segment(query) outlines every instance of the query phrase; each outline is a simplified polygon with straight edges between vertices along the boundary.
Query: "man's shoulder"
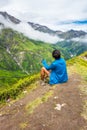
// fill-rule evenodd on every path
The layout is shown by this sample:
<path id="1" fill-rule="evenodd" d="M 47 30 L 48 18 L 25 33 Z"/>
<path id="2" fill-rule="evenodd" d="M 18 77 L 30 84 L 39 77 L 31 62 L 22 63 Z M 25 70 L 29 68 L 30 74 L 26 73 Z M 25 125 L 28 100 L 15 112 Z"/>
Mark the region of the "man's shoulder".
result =
<path id="1" fill-rule="evenodd" d="M 65 59 L 64 58 L 60 58 L 60 60 L 65 62 Z"/>

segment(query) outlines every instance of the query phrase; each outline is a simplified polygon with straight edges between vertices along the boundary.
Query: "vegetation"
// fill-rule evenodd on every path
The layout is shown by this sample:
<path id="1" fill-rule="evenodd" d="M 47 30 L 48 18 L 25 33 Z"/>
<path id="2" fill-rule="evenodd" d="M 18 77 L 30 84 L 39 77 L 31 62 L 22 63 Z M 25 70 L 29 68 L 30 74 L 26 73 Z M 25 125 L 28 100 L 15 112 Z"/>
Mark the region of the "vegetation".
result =
<path id="1" fill-rule="evenodd" d="M 41 97 L 40 97 L 36 99 L 32 102 L 28 104 L 27 105 L 25 109 L 27 110 L 28 114 L 31 114 L 37 106 L 41 104 L 42 103 L 47 101 L 49 97 L 53 95 L 53 91 L 51 90 L 49 91 Z"/>
<path id="2" fill-rule="evenodd" d="M 61 51 L 62 55 L 65 59 L 69 59 L 70 57 L 70 53 L 74 51 L 75 52 L 75 48 L 70 50 L 70 44 L 67 43 L 67 47 L 64 46 L 66 45 L 62 42 L 59 43 L 54 45 L 54 44 L 45 43 L 40 41 L 36 41 L 31 39 L 29 39 L 22 34 L 12 30 L 12 29 L 7 28 L 9 29 L 3 29 L 0 33 L 0 100 L 5 100 L 9 98 L 9 97 L 14 98 L 21 92 L 21 90 L 33 81 L 38 78 L 37 73 L 39 72 L 42 65 L 41 66 L 41 61 L 44 57 L 48 62 L 49 65 L 52 60 L 51 54 L 54 49 L 58 49 Z M 71 65 L 75 63 L 79 66 L 79 62 L 81 66 L 87 66 L 86 62 L 81 58 L 72 58 L 72 59 L 68 61 L 68 65 Z M 76 52 L 78 55 L 80 52 L 79 50 L 79 53 Z M 76 49 L 78 50 L 77 47 Z M 62 45 L 62 49 L 61 47 Z M 73 47 L 73 44 L 72 45 Z M 85 77 L 86 79 L 86 76 Z"/>
<path id="3" fill-rule="evenodd" d="M 80 54 L 84 53 L 87 49 L 87 44 L 80 42 L 73 41 L 69 41 L 65 40 L 67 41 L 58 42 L 57 45 L 63 48 L 65 48 L 66 52 L 67 50 L 68 52 L 71 56 L 71 57 L 80 55 Z"/>
<path id="4" fill-rule="evenodd" d="M 70 59 L 67 63 L 67 64 L 69 68 L 70 73 L 74 73 L 74 72 L 79 74 L 81 77 L 82 78 L 81 83 L 79 87 L 81 95 L 87 96 L 87 50 L 86 52 L 77 57 Z M 83 105 L 84 103 L 83 112 L 81 114 L 87 121 L 87 100 L 85 99 L 84 98 Z"/>
<path id="5" fill-rule="evenodd" d="M 55 49 L 60 49 L 62 53 L 62 54 L 66 59 L 69 58 L 69 55 L 67 51 L 66 51 L 62 48 L 54 45 L 50 45 L 50 44 L 39 41 L 35 41 L 31 39 L 29 39 L 22 34 L 12 30 L 12 29 L 7 28 L 9 29 L 3 29 L 0 33 L 0 89 L 3 88 L 8 87 L 16 83 L 20 78 L 24 78 L 25 77 L 36 73 L 39 72 L 42 65 L 41 66 L 41 61 L 44 57 L 49 63 L 54 59 L 52 59 L 51 54 L 54 48 Z"/>
<path id="6" fill-rule="evenodd" d="M 11 98 L 15 99 L 18 95 L 19 94 L 23 91 L 24 88 L 25 90 L 25 86 L 26 87 L 33 82 L 35 82 L 39 77 L 38 73 L 37 75 L 30 76 L 23 79 L 21 79 L 15 84 L 6 88 L 2 88 L 0 91 L 0 99 L 1 101 L 5 101 L 10 98 Z"/>

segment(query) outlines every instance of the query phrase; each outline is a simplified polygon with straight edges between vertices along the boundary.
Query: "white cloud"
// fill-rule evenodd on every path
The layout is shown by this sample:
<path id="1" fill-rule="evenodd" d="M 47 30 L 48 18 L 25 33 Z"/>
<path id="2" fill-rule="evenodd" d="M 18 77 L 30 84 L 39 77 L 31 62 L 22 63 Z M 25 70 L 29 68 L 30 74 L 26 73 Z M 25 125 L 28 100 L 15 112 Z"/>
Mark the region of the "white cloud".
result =
<path id="1" fill-rule="evenodd" d="M 29 24 L 25 22 L 21 22 L 20 24 L 15 24 L 10 21 L 8 20 L 10 19 L 4 19 L 4 17 L 2 16 L 0 16 L 0 22 L 3 23 L 4 23 L 5 27 L 9 27 L 17 31 L 22 33 L 26 36 L 27 36 L 32 39 L 38 40 L 51 43 L 55 43 L 59 41 L 62 41 L 64 39 L 61 39 L 56 36 L 52 36 L 48 34 L 42 32 L 36 31 L 30 26 L 29 25 Z"/>
<path id="2" fill-rule="evenodd" d="M 0 10 L 7 11 L 11 14 L 23 20 L 30 21 L 37 23 L 46 25 L 51 28 L 53 29 L 62 30 L 68 30 L 72 28 L 78 28 L 83 30 L 86 27 L 82 26 L 78 26 L 75 24 L 67 25 L 65 24 L 61 25 L 60 23 L 64 21 L 69 21 L 82 20 L 87 19 L 87 0 L 55 0 L 36 0 L 38 1 L 32 0 L 4 0 L 0 0 L 0 4 L 1 9 Z M 5 3 L 6 1 L 6 5 Z"/>
<path id="3" fill-rule="evenodd" d="M 11 0 L 0 0 L 0 8 L 2 8 L 7 5 L 8 7 L 8 5 L 10 1 Z"/>
<path id="4" fill-rule="evenodd" d="M 86 36 L 78 38 L 73 38 L 72 41 L 81 42 L 87 44 L 87 34 Z"/>
<path id="5" fill-rule="evenodd" d="M 85 24 L 83 25 L 79 24 L 81 25 L 77 25 L 73 23 L 68 23 L 70 24 L 58 24 L 57 27 L 60 31 L 61 30 L 66 31 L 72 29 L 77 30 L 80 31 L 78 30 L 82 30 L 86 32 L 87 32 L 87 25 Z"/>

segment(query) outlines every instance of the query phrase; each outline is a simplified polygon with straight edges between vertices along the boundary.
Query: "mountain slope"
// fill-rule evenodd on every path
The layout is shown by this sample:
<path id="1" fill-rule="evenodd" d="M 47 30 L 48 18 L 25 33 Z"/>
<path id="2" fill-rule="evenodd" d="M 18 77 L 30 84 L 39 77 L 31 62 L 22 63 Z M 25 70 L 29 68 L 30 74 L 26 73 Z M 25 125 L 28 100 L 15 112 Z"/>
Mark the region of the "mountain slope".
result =
<path id="1" fill-rule="evenodd" d="M 1 86 L 6 85 L 6 86 L 10 84 L 15 82 L 16 80 L 17 82 L 17 77 L 22 77 L 28 74 L 29 75 L 36 73 L 39 71 L 40 71 L 41 65 L 41 61 L 44 57 L 49 63 L 54 59 L 51 58 L 51 54 L 53 50 L 54 49 L 58 49 L 61 51 L 62 55 L 65 59 L 68 59 L 73 56 L 71 55 L 76 55 L 81 53 L 87 50 L 87 46 L 83 46 L 82 44 L 74 43 L 75 44 L 69 42 L 69 43 L 65 41 L 66 42 L 61 42 L 57 44 L 50 44 L 39 41 L 32 40 L 26 37 L 22 34 L 12 30 L 12 29 L 7 28 L 9 29 L 2 29 L 2 31 L 0 33 L 0 73 L 1 71 L 0 80 Z M 9 77 L 13 77 L 11 81 L 10 82 Z"/>
<path id="2" fill-rule="evenodd" d="M 78 57 L 72 58 L 71 60 L 67 61 L 68 68 L 69 80 L 67 83 L 55 85 L 50 87 L 47 83 L 43 87 L 39 80 L 32 84 L 28 86 L 28 88 L 24 90 L 21 96 L 23 96 L 14 101 L 9 98 L 6 105 L 0 108 L 0 125 L 3 130 L 15 129 L 19 130 L 20 129 L 30 129 L 35 130 L 42 129 L 57 130 L 55 129 L 64 130 L 71 130 L 69 129 L 78 130 L 82 129 L 86 130 L 87 122 L 87 73 L 87 52 L 86 52 Z M 8 119 L 7 117 L 9 117 L 9 121 Z"/>
<path id="3" fill-rule="evenodd" d="M 87 34 L 87 32 L 81 30 L 79 31 L 70 29 L 72 30 L 70 30 L 65 32 L 58 30 L 55 31 L 43 25 L 37 24 L 30 22 L 27 23 L 30 25 L 32 25 L 30 26 L 36 30 L 40 31 L 41 32 L 47 33 L 51 35 L 61 37 L 59 38 L 65 39 L 65 40 L 79 37 L 86 36 Z"/>
<path id="4" fill-rule="evenodd" d="M 42 25 L 35 23 L 28 21 L 30 22 L 25 23 L 30 26 L 31 26 L 31 28 L 39 32 L 44 32 L 42 33 L 49 34 L 50 35 L 59 37 L 63 39 L 70 39 L 79 37 L 86 36 L 87 34 L 87 32 L 80 30 L 81 31 L 73 30 L 72 29 L 65 32 L 64 32 L 60 30 L 53 30 L 44 25 Z M 22 23 L 22 21 L 9 14 L 6 12 L 0 12 L 0 17 L 1 15 L 4 19 L 2 20 L 6 19 L 5 20 L 17 25 L 21 23 Z M 2 23 L 0 19 L 0 24 L 3 24 L 5 26 L 3 23 L 3 20 Z"/>
<path id="5" fill-rule="evenodd" d="M 1 82 L 1 86 L 6 85 L 3 81 L 4 80 L 8 83 L 10 82 L 11 85 L 12 80 L 11 82 L 7 79 L 9 77 L 14 77 L 11 79 L 15 81 L 17 77 L 21 77 L 20 78 L 24 75 L 24 76 L 28 74 L 29 75 L 37 73 L 39 70 L 40 72 L 41 65 L 41 61 L 44 57 L 48 62 L 49 63 L 53 60 L 51 56 L 52 54 L 53 49 L 57 48 L 61 50 L 62 55 L 67 59 L 68 58 L 70 58 L 69 53 L 67 51 L 60 47 L 48 44 L 49 43 L 44 43 L 40 41 L 36 41 L 29 39 L 22 34 L 12 30 L 12 29 L 7 28 L 9 29 L 3 29 L 0 34 L 0 64 L 1 76 L 0 74 Z M 5 72 L 6 70 L 7 72 Z M 10 73 L 11 71 L 11 75 Z M 7 73 L 7 75 L 5 74 Z M 13 76 L 12 74 L 13 72 Z"/>
<path id="6" fill-rule="evenodd" d="M 79 55 L 82 53 L 85 53 L 83 52 L 87 51 L 87 44 L 81 41 L 77 41 L 69 40 L 71 41 L 65 40 L 61 42 L 59 42 L 55 45 L 61 46 L 59 47 L 65 48 L 65 51 L 66 49 L 69 53 L 71 57 Z"/>
<path id="7" fill-rule="evenodd" d="M 15 24 L 19 24 L 21 21 L 13 16 L 10 15 L 6 12 L 0 12 L 0 16 L 1 14 L 5 19 L 9 20 Z"/>
<path id="8" fill-rule="evenodd" d="M 86 36 L 87 34 L 87 33 L 81 30 L 80 31 L 74 30 L 70 29 L 72 30 L 70 30 L 66 32 L 61 33 L 59 36 L 64 39 L 71 39 L 79 37 Z"/>
<path id="9" fill-rule="evenodd" d="M 3 29 L 3 27 L 6 28 L 9 26 L 9 28 L 13 28 L 11 29 L 16 30 L 23 33 L 26 36 L 32 39 L 36 39 L 36 41 L 49 41 L 52 45 L 52 43 L 57 44 L 53 46 L 59 46 L 65 50 L 69 52 L 69 55 L 74 56 L 74 55 L 78 55 L 82 53 L 87 50 L 86 37 L 87 33 L 81 30 L 80 31 L 74 30 L 70 30 L 66 32 L 58 31 L 60 30 L 55 31 L 45 26 L 38 24 L 30 22 L 26 23 L 26 24 L 24 23 L 20 20 L 10 15 L 6 12 L 0 12 L 0 16 L 4 17 L 3 18 L 3 20 L 1 17 L 0 21 L 0 25 Z"/>
<path id="10" fill-rule="evenodd" d="M 36 30 L 40 31 L 41 32 L 47 33 L 54 36 L 56 35 L 57 36 L 63 32 L 61 31 L 57 31 L 59 30 L 55 31 L 51 29 L 46 26 L 38 24 L 32 23 L 33 22 L 28 22 L 29 25 Z"/>
<path id="11" fill-rule="evenodd" d="M 66 60 L 72 57 L 73 56 L 78 55 L 87 50 L 87 44 L 83 44 L 83 42 L 82 41 L 76 42 L 72 40 L 70 40 L 70 38 L 77 37 L 85 36 L 86 34 L 85 32 L 81 31 L 76 31 L 72 30 L 68 32 L 56 31 L 54 31 L 45 26 L 42 26 L 42 25 L 29 22 L 28 22 L 26 27 L 25 24 L 22 24 L 22 21 L 10 15 L 6 12 L 0 12 L 1 19 L 0 20 L 0 27 L 3 28 L 0 32 L 0 67 L 1 77 L 0 75 L 1 81 L 1 86 L 5 85 L 7 86 L 9 82 L 9 80 L 5 78 L 8 77 L 13 77 L 12 81 L 10 83 L 12 82 L 13 83 L 18 80 L 14 77 L 22 77 L 28 74 L 29 75 L 36 73 L 39 71 L 40 71 L 41 65 L 41 61 L 44 57 L 49 63 L 52 61 L 51 54 L 53 50 L 54 49 L 58 49 L 61 51 L 62 55 Z M 59 37 L 66 39 L 60 42 L 58 40 L 57 44 L 49 44 L 45 42 L 41 42 L 41 41 L 43 38 L 40 37 L 42 34 L 43 31 L 43 36 L 47 39 L 51 41 L 52 40 L 51 37 L 48 37 L 44 34 L 49 34 L 49 36 L 51 35 L 54 37 L 55 34 L 57 36 L 62 35 Z M 32 37 L 28 37 L 24 36 L 26 32 L 31 36 L 31 33 L 35 39 L 36 34 L 38 34 L 37 37 L 41 38 L 41 40 L 37 40 L 29 39 Z M 21 30 L 23 27 L 23 35 L 20 30 L 19 25 L 21 25 Z M 32 26 L 32 29 L 28 30 L 28 26 Z M 37 32 L 41 32 L 39 33 L 35 33 L 35 31 Z M 34 32 L 31 31 L 33 28 Z M 7 26 L 9 23 L 9 29 L 8 26 Z M 16 30 L 18 31 L 13 31 Z"/>

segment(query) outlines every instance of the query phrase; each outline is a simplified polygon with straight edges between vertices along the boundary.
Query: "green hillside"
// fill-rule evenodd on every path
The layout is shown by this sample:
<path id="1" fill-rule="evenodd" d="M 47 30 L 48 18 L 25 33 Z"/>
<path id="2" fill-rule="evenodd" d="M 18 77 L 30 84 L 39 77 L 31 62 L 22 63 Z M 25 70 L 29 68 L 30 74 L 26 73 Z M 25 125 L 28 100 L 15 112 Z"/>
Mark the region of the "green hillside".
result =
<path id="1" fill-rule="evenodd" d="M 53 60 L 51 56 L 53 54 L 51 54 L 54 49 L 58 49 L 61 51 L 62 55 L 66 60 L 69 59 L 70 59 L 70 55 L 69 48 L 64 47 L 62 48 L 57 44 L 51 44 L 33 40 L 26 37 L 22 34 L 12 30 L 12 29 L 7 28 L 9 29 L 3 29 L 0 33 L 0 89 L 1 93 L 0 94 L 2 95 L 3 99 L 6 97 L 6 99 L 11 92 L 11 96 L 15 97 L 15 93 L 17 93 L 18 94 L 20 90 L 21 90 L 26 86 L 38 78 L 37 73 L 39 72 L 42 65 L 41 66 L 41 61 L 44 57 L 49 63 Z M 86 63 L 87 61 L 83 61 L 85 60 L 80 56 L 79 58 L 76 58 L 76 57 L 68 61 L 68 64 L 71 65 L 75 63 L 78 67 L 78 69 L 80 65 L 82 67 L 83 65 L 87 67 Z M 83 68 L 84 70 L 87 68 Z M 4 93 L 5 91 L 5 95 Z M 31 79 L 33 80 L 30 80 Z"/>
<path id="2" fill-rule="evenodd" d="M 6 87 L 15 83 L 21 78 L 28 76 L 26 75 L 31 75 L 36 73 L 40 71 L 41 65 L 41 60 L 44 58 L 50 63 L 52 60 L 51 54 L 54 48 L 55 49 L 60 49 L 62 53 L 62 57 L 63 55 L 65 59 L 69 59 L 70 57 L 69 53 L 65 50 L 67 49 L 62 48 L 57 45 L 53 45 L 48 43 L 46 43 L 39 41 L 32 40 L 26 37 L 22 34 L 12 30 L 12 29 L 7 28 L 9 29 L 3 29 L 0 33 L 0 87 Z"/>
<path id="3" fill-rule="evenodd" d="M 87 44 L 85 43 L 83 43 L 79 41 L 79 42 L 74 41 L 70 41 L 64 40 L 66 41 L 58 42 L 57 45 L 63 48 L 65 48 L 66 52 L 67 50 L 71 56 L 75 56 L 80 55 L 80 54 L 85 52 L 86 50 L 87 52 Z"/>
<path id="4" fill-rule="evenodd" d="M 87 85 L 87 51 L 83 53 L 77 57 L 75 57 L 67 61 L 67 64 L 69 69 L 67 69 L 71 72 L 69 73 L 78 73 L 86 83 Z M 87 88 L 86 87 L 86 89 L 87 89 Z"/>
<path id="5" fill-rule="evenodd" d="M 34 75 L 23 77 L 19 75 L 18 75 L 19 77 L 19 80 L 15 78 L 17 80 L 16 83 L 15 83 L 12 85 L 9 84 L 7 87 L 2 85 L 1 87 L 0 85 L 0 98 L 1 102 L 6 100 L 10 98 L 15 98 L 32 83 L 36 81 L 36 80 L 40 80 L 40 75 L 38 74 L 32 74 Z M 71 74 L 71 75 L 76 73 L 80 75 L 83 80 L 81 80 L 85 82 L 83 83 L 81 81 L 81 85 L 83 84 L 83 87 L 81 87 L 82 91 L 86 92 L 87 90 L 86 86 L 85 88 L 84 85 L 85 84 L 87 83 L 87 72 L 86 74 L 87 70 L 87 52 L 86 52 L 77 57 L 75 57 L 67 61 L 67 67 L 69 75 Z M 34 89 L 39 86 L 32 86 L 32 88 L 31 87 L 28 89 L 32 90 L 31 89 Z M 3 71 L 3 73 L 7 74 L 6 73 L 6 72 Z M 10 78 L 9 82 L 12 82 Z M 11 75 L 10 71 L 9 74 L 10 72 L 10 76 L 14 76 L 12 75 Z M 13 73 L 14 74 L 15 76 L 15 73 Z M 20 74 L 21 73 L 17 73 L 19 74 Z M 8 79 L 7 77 L 6 79 Z"/>

